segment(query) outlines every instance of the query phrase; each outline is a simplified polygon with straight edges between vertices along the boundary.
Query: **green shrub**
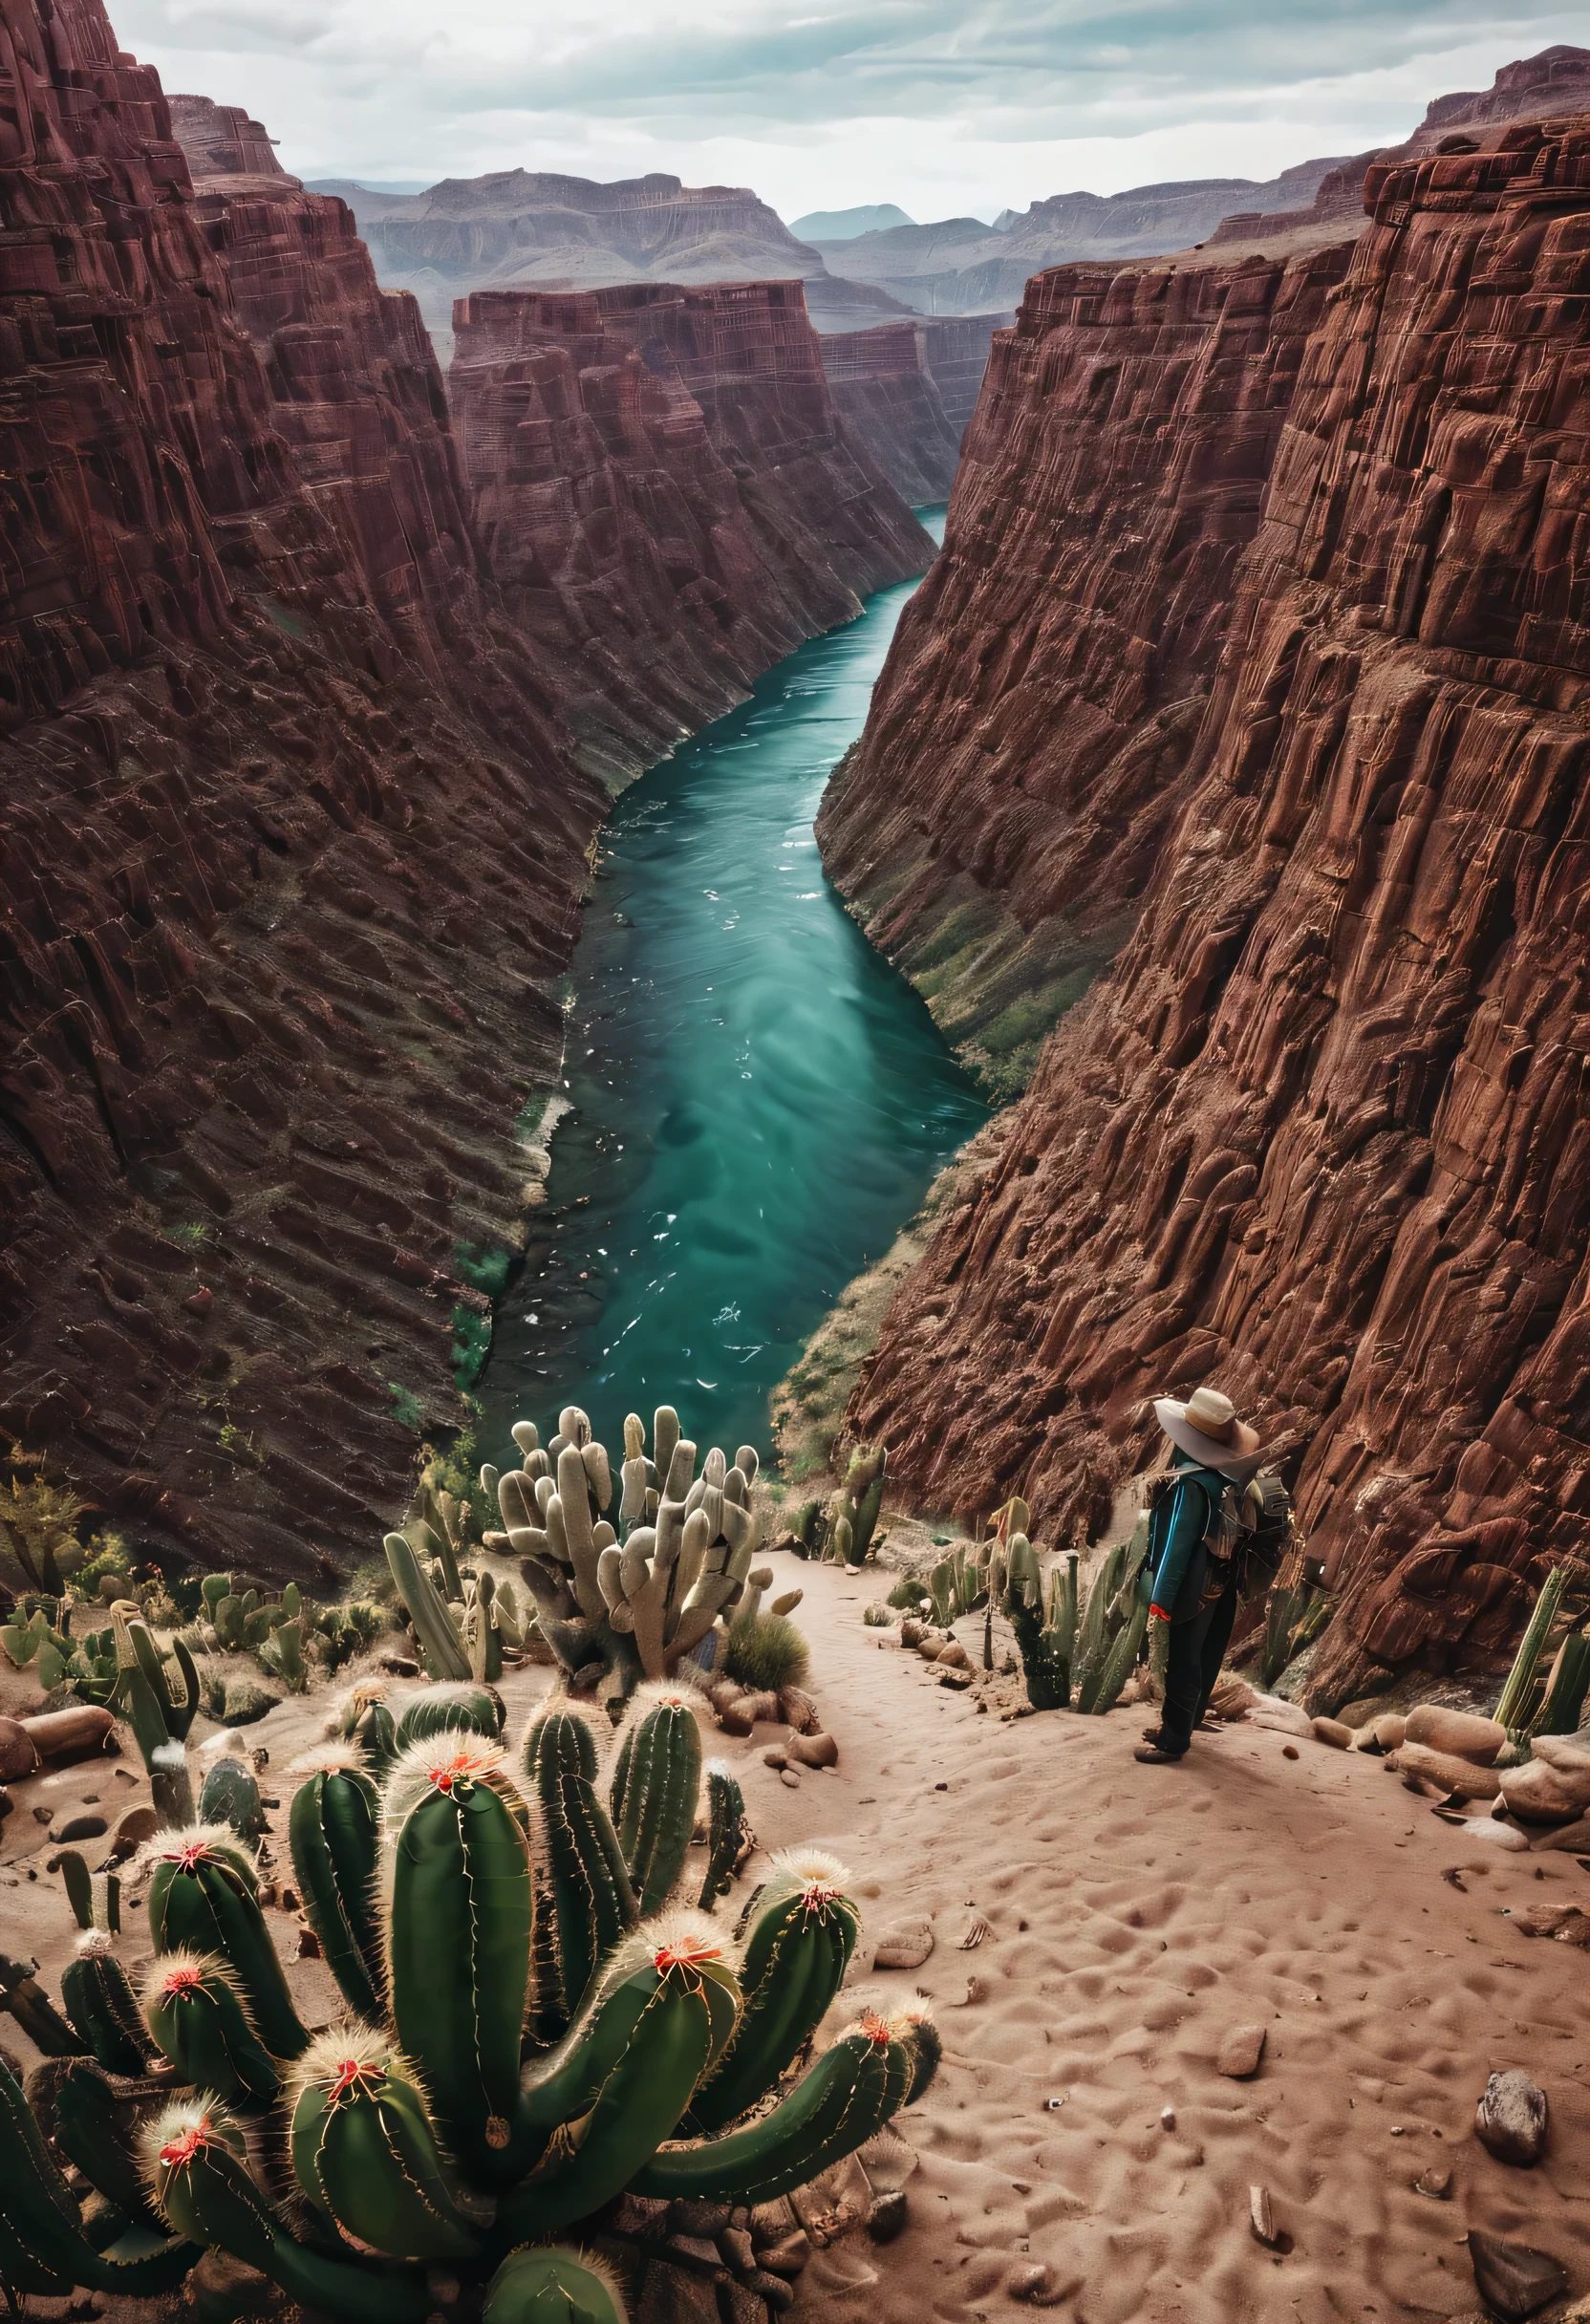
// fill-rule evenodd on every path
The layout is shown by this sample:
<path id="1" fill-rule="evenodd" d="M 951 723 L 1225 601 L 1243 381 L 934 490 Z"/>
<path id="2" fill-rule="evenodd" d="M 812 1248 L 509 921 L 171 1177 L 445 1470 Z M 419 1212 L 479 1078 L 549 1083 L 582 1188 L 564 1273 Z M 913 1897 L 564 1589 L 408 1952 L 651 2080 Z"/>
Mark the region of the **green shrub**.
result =
<path id="1" fill-rule="evenodd" d="M 462 1280 L 494 1300 L 501 1296 L 505 1287 L 513 1254 L 506 1246 L 496 1244 L 474 1246 L 461 1240 L 454 1245 L 454 1263 Z"/>
<path id="2" fill-rule="evenodd" d="M 453 1307 L 451 1320 L 454 1338 L 451 1354 L 455 1382 L 461 1391 L 471 1388 L 481 1371 L 491 1344 L 492 1326 L 491 1317 L 461 1302 Z"/>
<path id="3" fill-rule="evenodd" d="M 396 1381 L 389 1381 L 387 1385 L 392 1399 L 393 1416 L 400 1427 L 407 1431 L 418 1432 L 423 1422 L 423 1409 L 418 1396 Z"/>
<path id="4" fill-rule="evenodd" d="M 759 1613 L 737 1618 L 730 1626 L 722 1657 L 723 1671 L 746 1689 L 775 1690 L 803 1681 L 809 1663 L 809 1648 L 804 1633 L 784 1616 Z"/>

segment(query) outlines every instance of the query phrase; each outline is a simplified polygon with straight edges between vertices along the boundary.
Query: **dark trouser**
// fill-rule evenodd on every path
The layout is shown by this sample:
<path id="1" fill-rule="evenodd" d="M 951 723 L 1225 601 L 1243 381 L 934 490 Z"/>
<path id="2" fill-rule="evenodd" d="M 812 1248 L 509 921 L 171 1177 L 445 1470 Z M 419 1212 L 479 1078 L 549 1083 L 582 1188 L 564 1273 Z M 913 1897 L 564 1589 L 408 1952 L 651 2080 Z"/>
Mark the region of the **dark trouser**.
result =
<path id="1" fill-rule="evenodd" d="M 1161 1717 L 1161 1747 L 1178 1756 L 1185 1753 L 1212 1694 L 1232 1635 L 1237 1609 L 1237 1591 L 1233 1584 L 1191 1621 L 1171 1626 L 1165 1697 Z"/>

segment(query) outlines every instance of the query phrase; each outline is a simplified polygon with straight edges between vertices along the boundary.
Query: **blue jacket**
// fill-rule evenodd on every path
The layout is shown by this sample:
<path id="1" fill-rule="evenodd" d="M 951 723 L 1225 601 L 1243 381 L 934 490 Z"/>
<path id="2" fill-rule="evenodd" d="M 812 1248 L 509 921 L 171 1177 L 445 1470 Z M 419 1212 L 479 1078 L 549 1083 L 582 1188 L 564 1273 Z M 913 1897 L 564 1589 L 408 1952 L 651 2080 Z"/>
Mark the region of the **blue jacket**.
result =
<path id="1" fill-rule="evenodd" d="M 1146 1570 L 1150 1579 L 1150 1604 L 1177 1623 L 1189 1622 L 1199 1612 L 1208 1564 L 1204 1544 L 1226 1482 L 1217 1473 L 1200 1466 L 1178 1451 L 1172 1464 L 1176 1487 L 1157 1499 L 1151 1516 Z"/>

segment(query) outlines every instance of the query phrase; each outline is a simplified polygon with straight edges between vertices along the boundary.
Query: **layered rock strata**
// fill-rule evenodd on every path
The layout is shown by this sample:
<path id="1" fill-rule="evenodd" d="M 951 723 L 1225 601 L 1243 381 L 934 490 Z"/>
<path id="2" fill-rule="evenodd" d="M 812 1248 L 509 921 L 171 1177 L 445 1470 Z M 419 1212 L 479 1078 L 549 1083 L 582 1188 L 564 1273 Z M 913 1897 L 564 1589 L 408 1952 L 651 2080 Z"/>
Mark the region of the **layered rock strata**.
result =
<path id="1" fill-rule="evenodd" d="M 1372 223 L 1307 347 L 1257 534 L 1239 571 L 1230 639 L 1138 931 L 1112 972 L 1052 1038 L 997 1166 L 898 1297 L 850 1415 L 915 1496 L 971 1511 L 1020 1484 L 1048 1538 L 1104 1526 L 1116 1487 L 1151 1448 L 1150 1394 L 1217 1380 L 1290 1456 L 1303 1525 L 1339 1585 L 1339 1608 L 1312 1670 L 1315 1703 L 1339 1703 L 1396 1666 L 1496 1669 L 1547 1567 L 1584 1553 L 1590 1469 L 1590 1023 L 1583 925 L 1590 911 L 1590 638 L 1585 616 L 1590 462 L 1590 134 L 1577 124 L 1504 130 L 1479 149 L 1371 169 Z"/>
<path id="2" fill-rule="evenodd" d="M 806 637 L 854 616 L 868 592 L 924 570 L 935 545 L 864 449 L 841 428 L 799 282 L 690 288 L 647 284 L 580 293 L 479 292 L 459 303 L 449 393 L 481 538 L 509 610 L 540 653 L 586 764 L 615 786 L 653 764 L 685 735 L 743 699 L 752 680 Z"/>
<path id="3" fill-rule="evenodd" d="M 483 1304 L 458 1257 L 511 1238 L 525 1173 L 512 1126 L 532 1087 L 556 1073 L 562 1016 L 545 982 L 566 958 L 598 794 L 566 758 L 530 660 L 480 585 L 447 455 L 440 383 L 405 301 L 379 302 L 334 205 L 310 206 L 278 173 L 235 172 L 239 204 L 195 202 L 156 75 L 121 55 L 97 0 L 3 0 L 0 102 L 0 420 L 7 437 L 0 679 L 0 1430 L 44 1454 L 135 1547 L 314 1580 L 326 1556 L 369 1555 L 412 1453 L 416 1415 L 453 1420 L 454 1316 Z M 264 361 L 235 306 L 227 251 L 240 267 Z"/>
<path id="4" fill-rule="evenodd" d="M 820 334 L 822 361 L 837 412 L 850 441 L 863 444 L 902 496 L 914 506 L 946 502 L 953 487 L 964 434 L 975 412 L 995 330 L 1011 318 L 992 315 L 907 320 L 864 331 Z"/>
<path id="5" fill-rule="evenodd" d="M 1182 272 L 1066 268 L 1035 278 L 1013 331 L 997 334 L 982 402 L 967 441 L 942 554 L 903 617 L 863 736 L 828 786 L 817 826 L 828 869 L 874 942 L 913 977 L 944 1029 L 998 1096 L 1013 1096 L 1030 1072 L 1043 1036 L 1130 931 L 1178 793 L 1227 627 L 1237 559 L 1252 537 L 1305 346 L 1348 262 L 1344 247 L 1281 265 L 1256 261 Z"/>
<path id="6" fill-rule="evenodd" d="M 835 332 L 865 328 L 911 311 L 903 302 L 867 284 L 829 278 L 818 250 L 798 239 L 750 188 L 687 186 L 664 172 L 608 183 L 518 169 L 441 182 L 417 196 L 395 196 L 354 185 L 345 187 L 384 285 L 413 290 L 442 361 L 453 359 L 453 302 L 477 290 L 514 288 L 554 292 L 613 287 L 642 281 L 695 285 L 804 277 L 822 329 Z"/>
<path id="7" fill-rule="evenodd" d="M 925 349 L 910 321 L 861 332 L 821 337 L 821 359 L 834 407 L 851 442 L 863 445 L 898 492 L 913 506 L 948 501 L 958 462 L 961 430 L 953 427 L 934 378 L 924 360 Z"/>

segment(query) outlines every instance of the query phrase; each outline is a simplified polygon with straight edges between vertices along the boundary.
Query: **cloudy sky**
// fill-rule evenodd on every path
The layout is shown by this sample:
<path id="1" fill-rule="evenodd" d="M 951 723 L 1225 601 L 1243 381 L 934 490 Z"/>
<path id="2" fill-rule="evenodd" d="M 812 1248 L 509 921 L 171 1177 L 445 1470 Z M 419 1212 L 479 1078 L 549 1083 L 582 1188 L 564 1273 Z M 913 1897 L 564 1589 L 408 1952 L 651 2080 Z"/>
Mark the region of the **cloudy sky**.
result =
<path id="1" fill-rule="evenodd" d="M 668 169 L 689 183 L 750 183 L 784 214 L 893 200 L 918 219 L 981 214 L 1083 185 L 1104 193 L 1156 180 L 1230 174 L 1262 178 L 1313 154 L 1351 152 L 1407 134 L 1434 94 L 1488 85 L 1497 66 L 1558 41 L 1590 42 L 1584 10 L 1504 11 L 1488 0 L 109 0 L 122 43 L 161 69 L 166 86 L 245 105 L 268 123 L 286 165 L 303 175 L 429 181 L 520 165 L 606 179 Z"/>

